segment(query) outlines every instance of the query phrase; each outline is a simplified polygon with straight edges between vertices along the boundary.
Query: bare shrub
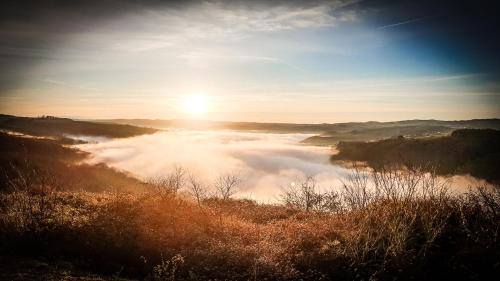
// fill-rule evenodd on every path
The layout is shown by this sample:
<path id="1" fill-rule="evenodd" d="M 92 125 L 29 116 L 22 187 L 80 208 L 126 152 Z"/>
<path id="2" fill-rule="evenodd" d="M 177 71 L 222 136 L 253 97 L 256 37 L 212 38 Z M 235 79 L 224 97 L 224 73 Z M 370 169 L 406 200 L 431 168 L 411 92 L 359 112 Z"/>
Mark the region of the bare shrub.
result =
<path id="1" fill-rule="evenodd" d="M 214 185 L 217 193 L 223 200 L 227 200 L 236 193 L 237 193 L 237 189 L 241 183 L 242 180 L 240 176 L 236 173 L 226 173 L 218 176 L 215 181 Z"/>
<path id="2" fill-rule="evenodd" d="M 331 190 L 321 194 L 319 202 L 319 208 L 322 210 L 333 212 L 338 212 L 342 211 L 342 207 L 341 196 L 338 192 Z"/>
<path id="3" fill-rule="evenodd" d="M 21 236 L 24 234 L 37 235 L 41 235 L 55 231 L 62 228 L 81 226 L 86 223 L 90 217 L 96 214 L 96 209 L 92 201 L 99 196 L 92 194 L 83 193 L 61 192 L 46 188 L 44 189 L 37 188 L 35 189 L 18 191 L 7 193 L 0 193 L 0 232 L 9 233 L 16 236 Z"/>
<path id="4" fill-rule="evenodd" d="M 173 281 L 177 280 L 176 276 L 179 268 L 184 262 L 184 258 L 178 254 L 167 260 L 165 260 L 162 254 L 160 264 L 156 265 L 153 269 L 153 280 L 162 281 Z"/>
<path id="5" fill-rule="evenodd" d="M 447 193 L 448 187 L 448 182 L 439 178 L 434 174 L 417 169 L 394 170 L 385 169 L 369 172 L 354 169 L 343 184 L 342 201 L 348 211 L 345 215 L 349 218 L 348 224 L 355 224 L 358 230 L 350 234 L 349 246 L 345 248 L 347 254 L 360 262 L 378 255 L 385 259 L 395 257 L 414 250 L 424 255 L 446 226 L 450 215 L 450 198 Z M 418 249 L 414 249 L 417 236 L 421 240 Z"/>
<path id="6" fill-rule="evenodd" d="M 425 171 L 417 168 L 395 170 L 382 167 L 376 170 L 368 171 L 364 171 L 355 166 L 350 174 L 342 182 L 342 200 L 347 209 L 352 210 L 365 208 L 372 203 L 384 201 L 389 202 L 402 202 L 409 203 L 421 200 L 445 200 L 449 198 L 449 181 L 439 177 L 434 173 Z"/>
<path id="7" fill-rule="evenodd" d="M 500 186 L 486 187 L 488 186 L 477 186 L 479 187 L 472 188 L 460 201 L 456 209 L 459 209 L 460 219 L 461 225 L 467 234 L 467 236 L 476 241 L 482 241 L 486 239 L 495 243 L 498 244 L 500 235 L 500 230 L 497 223 L 500 221 Z"/>
<path id="8" fill-rule="evenodd" d="M 49 189 L 35 189 L 37 190 L 25 191 L 17 191 L 12 193 L 7 196 L 7 202 L 3 220 L 11 220 L 16 226 L 17 231 L 22 232 L 40 232 L 52 226 L 57 214 L 57 206 L 53 190 Z"/>
<path id="9" fill-rule="evenodd" d="M 3 181 L 2 185 L 5 185 L 7 191 L 17 191 L 35 189 L 61 189 L 62 184 L 60 180 L 49 168 L 45 169 L 39 167 L 33 164 L 27 157 L 17 162 L 9 162 L 7 167 L 1 169 Z"/>
<path id="10" fill-rule="evenodd" d="M 13 222 L 17 231 L 22 232 L 30 232 L 34 233 L 43 231 L 54 226 L 54 222 L 58 219 L 58 205 L 55 199 L 57 196 L 57 189 L 60 183 L 58 179 L 50 171 L 42 170 L 32 165 L 30 161 L 25 158 L 22 162 L 15 164 L 10 162 L 10 174 L 5 171 L 5 177 L 8 188 L 8 193 L 2 194 L 4 203 L 2 207 L 2 217 L 3 223 Z"/>
<path id="11" fill-rule="evenodd" d="M 484 210 L 488 214 L 492 216 L 492 217 L 496 217 L 500 216 L 500 186 L 491 187 L 485 186 L 478 186 L 478 187 L 471 189 L 471 191 L 466 194 L 467 200 L 468 203 Z"/>
<path id="12" fill-rule="evenodd" d="M 346 179 L 342 181 L 342 190 L 341 194 L 343 203 L 347 208 L 351 210 L 364 208 L 378 195 L 369 189 L 368 181 L 369 183 L 369 177 L 366 172 L 362 171 L 356 167 L 354 167 L 353 172 L 347 175 Z"/>

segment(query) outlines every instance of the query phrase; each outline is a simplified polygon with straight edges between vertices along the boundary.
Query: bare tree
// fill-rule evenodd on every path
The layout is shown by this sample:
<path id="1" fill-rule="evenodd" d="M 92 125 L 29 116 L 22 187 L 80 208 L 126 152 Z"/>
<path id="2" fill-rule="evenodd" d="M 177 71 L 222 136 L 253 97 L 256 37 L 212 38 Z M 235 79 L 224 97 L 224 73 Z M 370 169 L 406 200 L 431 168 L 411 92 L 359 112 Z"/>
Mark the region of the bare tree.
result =
<path id="1" fill-rule="evenodd" d="M 198 205 L 201 205 L 201 202 L 207 197 L 208 193 L 206 186 L 202 184 L 202 182 L 195 176 L 191 173 L 188 176 L 188 191 L 197 201 Z"/>
<path id="2" fill-rule="evenodd" d="M 174 195 L 182 188 L 185 182 L 185 177 L 186 171 L 183 167 L 179 165 L 175 165 L 172 171 L 165 175 L 160 175 L 149 179 L 148 182 L 162 197 L 166 197 Z"/>
<path id="3" fill-rule="evenodd" d="M 186 171 L 183 167 L 179 165 L 175 165 L 173 171 L 169 176 L 170 184 L 174 190 L 176 192 L 182 188 L 185 181 L 185 177 Z"/>
<path id="4" fill-rule="evenodd" d="M 227 173 L 221 175 L 217 177 L 215 181 L 215 185 L 216 191 L 221 198 L 225 200 L 227 200 L 233 195 L 237 192 L 237 188 L 241 183 L 241 178 L 235 173 Z"/>
<path id="5" fill-rule="evenodd" d="M 326 192 L 320 192 L 318 189 L 316 179 L 312 176 L 307 176 L 303 179 L 297 180 L 285 188 L 283 188 L 281 199 L 286 205 L 306 210 L 306 211 L 315 210 L 322 210 L 337 211 L 340 207 L 340 203 L 338 194 L 332 191 Z"/>
<path id="6" fill-rule="evenodd" d="M 312 176 L 307 176 L 302 180 L 298 180 L 293 182 L 287 187 L 283 189 L 283 193 L 281 197 L 282 201 L 287 205 L 292 206 L 298 208 L 305 209 L 307 212 L 315 206 L 319 196 L 316 191 L 316 179 Z"/>

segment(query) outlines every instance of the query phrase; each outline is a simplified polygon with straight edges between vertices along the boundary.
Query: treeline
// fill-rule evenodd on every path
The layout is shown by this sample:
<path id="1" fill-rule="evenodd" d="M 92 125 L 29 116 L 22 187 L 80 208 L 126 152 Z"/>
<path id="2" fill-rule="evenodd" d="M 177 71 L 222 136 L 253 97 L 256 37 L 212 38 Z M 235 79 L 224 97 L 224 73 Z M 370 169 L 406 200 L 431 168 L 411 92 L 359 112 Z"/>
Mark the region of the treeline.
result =
<path id="1" fill-rule="evenodd" d="M 461 174 L 467 174 L 493 182 L 499 182 L 500 176 L 498 169 L 500 165 L 500 131 L 489 129 L 463 129 L 454 131 L 450 136 L 416 139 L 400 137 L 371 142 L 340 142 L 337 146 L 339 153 L 330 157 L 332 161 L 342 160 L 357 161 L 365 161 L 371 168 L 393 167 L 397 168 L 404 166 L 408 168 L 419 167 L 442 175 Z"/>
<path id="2" fill-rule="evenodd" d="M 98 136 L 103 137 L 116 138 L 129 137 L 153 133 L 157 131 L 156 129 L 140 127 L 128 125 L 105 123 L 99 123 L 83 121 L 77 121 L 70 119 L 47 116 L 36 118 L 11 116 L 9 115 L 0 115 L 0 129 L 12 131 L 30 135 L 39 136 L 63 137 L 70 135 Z"/>

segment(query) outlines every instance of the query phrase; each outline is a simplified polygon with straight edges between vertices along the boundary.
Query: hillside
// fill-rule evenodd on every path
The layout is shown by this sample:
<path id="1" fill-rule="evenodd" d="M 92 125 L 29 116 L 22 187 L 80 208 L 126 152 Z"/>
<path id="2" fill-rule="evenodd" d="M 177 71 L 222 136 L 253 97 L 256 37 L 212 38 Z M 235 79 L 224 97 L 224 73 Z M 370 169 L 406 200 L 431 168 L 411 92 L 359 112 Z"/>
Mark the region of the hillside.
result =
<path id="1" fill-rule="evenodd" d="M 335 145 L 339 142 L 352 141 L 373 141 L 402 136 L 410 138 L 418 138 L 434 136 L 443 136 L 448 135 L 455 130 L 460 129 L 500 129 L 500 119 L 484 119 L 481 120 L 445 121 L 431 120 L 413 120 L 393 122 L 380 122 L 350 123 L 340 124 L 333 129 L 312 137 L 305 139 L 303 143 L 315 145 L 321 145 L 328 146 Z"/>
<path id="2" fill-rule="evenodd" d="M 123 174 L 103 164 L 95 165 L 88 165 L 81 162 L 89 155 L 77 149 L 64 146 L 65 140 L 41 139 L 14 136 L 0 132 L 0 192 L 9 191 L 15 186 L 47 185 L 59 190 L 88 191 L 120 190 L 127 191 L 136 191 L 144 190 L 143 184 L 136 179 Z"/>
<path id="3" fill-rule="evenodd" d="M 139 127 L 130 125 L 103 123 L 99 123 L 83 121 L 76 121 L 71 119 L 65 118 L 49 117 L 51 116 L 37 118 L 10 116 L 12 115 L 0 115 L 0 129 L 17 132 L 29 135 L 38 136 L 47 136 L 59 138 L 63 138 L 67 136 L 90 136 L 116 138 L 130 137 L 145 134 L 150 134 L 156 132 L 156 129 Z"/>
<path id="4" fill-rule="evenodd" d="M 500 131 L 488 129 L 462 129 L 454 131 L 450 136 L 416 139 L 403 137 L 388 139 L 372 142 L 340 142 L 337 146 L 339 153 L 331 157 L 332 161 L 340 160 L 365 161 L 370 166 L 376 168 L 391 166 L 405 166 L 409 165 L 427 167 L 428 170 L 433 169 L 439 174 L 449 175 L 454 174 L 469 174 L 476 177 L 496 182 L 500 181 L 500 174 L 497 169 L 500 165 Z"/>

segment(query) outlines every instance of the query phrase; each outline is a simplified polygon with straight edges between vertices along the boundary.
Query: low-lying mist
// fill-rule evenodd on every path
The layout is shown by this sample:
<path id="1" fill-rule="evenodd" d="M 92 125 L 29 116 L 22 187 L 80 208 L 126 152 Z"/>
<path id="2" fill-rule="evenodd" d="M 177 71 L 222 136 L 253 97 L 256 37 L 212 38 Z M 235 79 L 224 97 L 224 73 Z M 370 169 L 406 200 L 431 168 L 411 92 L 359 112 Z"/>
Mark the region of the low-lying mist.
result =
<path id="1" fill-rule="evenodd" d="M 349 171 L 344 168 L 330 164 L 329 157 L 332 152 L 330 148 L 300 145 L 300 141 L 311 135 L 304 134 L 279 134 L 229 131 L 206 131 L 172 130 L 149 135 L 89 144 L 79 145 L 80 149 L 91 152 L 90 163 L 104 163 L 121 170 L 127 171 L 144 180 L 159 175 L 168 173 L 176 165 L 182 166 L 210 185 L 218 175 L 225 173 L 237 173 L 243 180 L 237 195 L 242 197 L 255 199 L 261 201 L 275 201 L 280 192 L 280 187 L 291 184 L 291 182 L 306 175 L 315 175 L 318 185 L 324 188 L 339 184 L 339 180 Z"/>
<path id="2" fill-rule="evenodd" d="M 182 166 L 210 187 L 218 175 L 229 173 L 237 174 L 243 180 L 236 196 L 253 199 L 263 202 L 276 202 L 283 187 L 287 186 L 298 180 L 310 175 L 315 177 L 317 184 L 320 189 L 335 187 L 340 187 L 341 181 L 351 171 L 343 167 L 329 163 L 329 157 L 332 153 L 331 148 L 303 145 L 299 142 L 311 135 L 305 134 L 283 134 L 231 131 L 215 131 L 169 130 L 150 135 L 146 135 L 123 139 L 109 139 L 77 146 L 81 149 L 91 153 L 89 163 L 105 163 L 113 167 L 130 173 L 143 180 L 147 180 L 156 176 L 165 175 L 172 171 L 176 165 Z M 468 186 L 478 184 L 475 179 L 465 176 L 453 176 L 451 181 L 455 190 L 465 191 Z"/>

